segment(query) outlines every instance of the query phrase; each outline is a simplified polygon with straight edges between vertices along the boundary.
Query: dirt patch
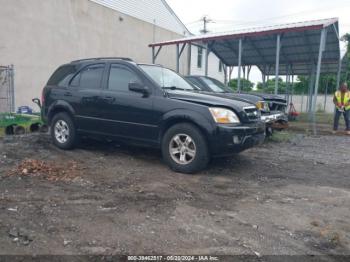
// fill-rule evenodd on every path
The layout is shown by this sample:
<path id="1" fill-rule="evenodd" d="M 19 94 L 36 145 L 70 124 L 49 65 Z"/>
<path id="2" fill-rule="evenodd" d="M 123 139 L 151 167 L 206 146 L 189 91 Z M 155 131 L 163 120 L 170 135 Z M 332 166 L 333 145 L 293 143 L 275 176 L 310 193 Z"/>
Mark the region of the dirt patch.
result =
<path id="1" fill-rule="evenodd" d="M 80 177 L 82 168 L 78 164 L 77 162 L 73 161 L 68 161 L 63 165 L 59 165 L 55 163 L 51 162 L 34 159 L 25 159 L 7 174 L 9 176 L 22 176 L 39 177 L 45 179 L 49 181 L 64 181 L 68 182 Z"/>

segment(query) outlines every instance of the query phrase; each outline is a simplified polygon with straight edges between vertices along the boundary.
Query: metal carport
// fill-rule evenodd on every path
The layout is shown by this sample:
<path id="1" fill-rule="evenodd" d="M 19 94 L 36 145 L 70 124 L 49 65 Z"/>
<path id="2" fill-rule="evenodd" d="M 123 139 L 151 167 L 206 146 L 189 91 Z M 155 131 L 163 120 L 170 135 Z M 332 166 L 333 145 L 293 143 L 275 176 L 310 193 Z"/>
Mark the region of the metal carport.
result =
<path id="1" fill-rule="evenodd" d="M 275 78 L 275 93 L 278 94 L 278 79 L 279 75 L 291 75 L 297 73 L 293 68 L 300 68 L 303 72 L 315 75 L 315 80 L 310 89 L 312 105 L 310 111 L 315 112 L 317 93 L 318 93 L 319 77 L 322 69 L 323 72 L 328 71 L 327 67 L 321 68 L 326 64 L 338 65 L 337 69 L 339 86 L 341 62 L 338 22 L 337 18 L 328 19 L 253 28 L 223 33 L 214 33 L 161 42 L 149 44 L 152 49 L 152 62 L 155 63 L 157 57 L 163 46 L 170 45 L 176 45 L 176 51 L 177 71 L 179 71 L 179 62 L 186 45 L 198 45 L 206 48 L 206 58 L 211 51 L 220 59 L 225 66 L 231 67 L 238 66 L 238 89 L 240 92 L 241 84 L 241 75 L 243 66 L 257 66 L 261 70 L 263 74 L 270 74 L 273 67 Z M 205 74 L 208 75 L 208 66 L 207 59 L 205 59 Z M 271 68 L 268 72 L 266 68 Z"/>

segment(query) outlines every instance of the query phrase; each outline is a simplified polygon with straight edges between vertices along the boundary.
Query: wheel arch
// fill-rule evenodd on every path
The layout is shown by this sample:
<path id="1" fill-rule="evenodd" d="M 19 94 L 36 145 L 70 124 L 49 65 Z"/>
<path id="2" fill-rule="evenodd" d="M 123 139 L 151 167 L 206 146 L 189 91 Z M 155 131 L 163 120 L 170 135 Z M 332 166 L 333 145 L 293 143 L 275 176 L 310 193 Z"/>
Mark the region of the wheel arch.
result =
<path id="1" fill-rule="evenodd" d="M 208 120 L 203 116 L 198 113 L 194 112 L 182 113 L 184 112 L 178 113 L 180 112 L 172 112 L 170 116 L 170 114 L 164 119 L 160 129 L 159 140 L 161 144 L 164 136 L 164 135 L 168 129 L 177 124 L 184 123 L 186 123 L 191 124 L 195 126 L 201 131 L 204 136 L 204 137 L 208 144 L 208 148 L 210 148 L 210 135 L 214 130 L 214 128 Z"/>
<path id="2" fill-rule="evenodd" d="M 53 105 L 49 108 L 48 119 L 47 117 L 48 123 L 48 125 L 50 125 L 53 118 L 56 114 L 61 113 L 67 113 L 71 118 L 74 123 L 74 117 L 75 113 L 73 107 L 66 102 L 62 101 L 59 101 Z"/>

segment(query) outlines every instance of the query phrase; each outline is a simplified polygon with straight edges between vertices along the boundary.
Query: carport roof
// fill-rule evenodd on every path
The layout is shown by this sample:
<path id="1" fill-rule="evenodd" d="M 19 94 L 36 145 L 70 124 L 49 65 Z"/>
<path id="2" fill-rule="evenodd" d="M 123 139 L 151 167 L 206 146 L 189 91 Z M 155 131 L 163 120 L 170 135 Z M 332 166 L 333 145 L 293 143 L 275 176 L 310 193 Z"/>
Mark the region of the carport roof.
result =
<path id="1" fill-rule="evenodd" d="M 295 23 L 253 28 L 223 33 L 214 33 L 161 42 L 150 44 L 150 47 L 159 47 L 167 45 L 185 44 L 188 43 L 201 45 L 208 44 L 208 48 L 220 58 L 225 65 L 230 66 L 238 66 L 239 39 L 243 39 L 242 65 L 258 65 L 260 69 L 262 65 L 270 65 L 274 68 L 276 56 L 276 35 L 281 35 L 281 45 L 280 56 L 281 74 L 283 71 L 283 65 L 293 65 L 312 64 L 317 62 L 319 52 L 321 33 L 322 29 L 326 29 L 327 33 L 324 52 L 323 53 L 322 63 L 338 63 L 340 56 L 338 18 L 325 19 Z"/>
<path id="2" fill-rule="evenodd" d="M 289 74 L 298 75 L 310 75 L 312 68 L 313 64 L 311 63 L 297 63 L 299 64 L 294 64 L 288 68 L 288 65 L 280 65 L 279 68 L 279 75 L 285 75 Z M 337 73 L 339 65 L 339 63 L 337 62 L 323 62 L 321 66 L 321 70 L 320 73 Z M 275 65 L 257 65 L 257 66 L 263 74 L 268 75 L 275 75 Z M 341 66 L 341 72 L 345 72 L 346 71 L 347 63 L 346 55 L 344 55 L 342 59 Z"/>

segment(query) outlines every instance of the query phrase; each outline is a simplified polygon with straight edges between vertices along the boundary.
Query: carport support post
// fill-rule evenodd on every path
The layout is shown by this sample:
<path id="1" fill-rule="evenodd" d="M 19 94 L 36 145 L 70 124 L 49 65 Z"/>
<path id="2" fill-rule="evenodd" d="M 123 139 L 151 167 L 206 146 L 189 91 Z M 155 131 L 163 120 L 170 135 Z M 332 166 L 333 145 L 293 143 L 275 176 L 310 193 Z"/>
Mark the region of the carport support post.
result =
<path id="1" fill-rule="evenodd" d="M 241 78 L 242 62 L 242 39 L 239 39 L 239 45 L 238 62 L 238 75 L 237 86 L 237 90 L 240 94 L 241 88 Z"/>
<path id="2" fill-rule="evenodd" d="M 276 56 L 275 73 L 275 94 L 277 95 L 278 93 L 279 71 L 280 53 L 280 47 L 281 43 L 280 38 L 281 40 L 280 34 L 277 35 L 276 48 Z"/>
<path id="3" fill-rule="evenodd" d="M 307 111 L 309 115 L 309 120 L 311 120 L 311 114 L 312 96 L 314 83 L 315 75 L 315 64 L 313 63 L 309 79 L 309 86 L 307 100 Z"/>
<path id="4" fill-rule="evenodd" d="M 191 75 L 191 65 L 192 67 L 191 62 L 192 51 L 192 47 L 191 43 L 188 43 L 187 58 L 187 67 L 188 65 L 187 71 L 187 75 Z"/>
<path id="5" fill-rule="evenodd" d="M 289 71 L 289 67 L 290 66 L 286 65 L 286 85 L 285 94 L 285 98 L 288 104 L 289 94 L 289 84 L 290 78 Z"/>
<path id="6" fill-rule="evenodd" d="M 223 65 L 224 79 L 224 84 L 227 85 L 227 67 L 224 63 Z"/>
<path id="7" fill-rule="evenodd" d="M 250 78 L 250 74 L 252 66 L 250 64 L 247 69 L 247 79 L 249 82 Z"/>
<path id="8" fill-rule="evenodd" d="M 320 42 L 318 60 L 317 64 L 316 77 L 314 91 L 314 96 L 312 102 L 312 115 L 313 129 L 313 133 L 316 134 L 316 117 L 315 119 L 317 97 L 319 85 L 320 75 L 321 69 L 322 55 L 325 48 L 325 47 L 327 28 L 323 28 L 321 32 Z"/>
<path id="9" fill-rule="evenodd" d="M 152 46 L 152 64 L 155 64 L 155 48 L 156 47 Z"/>
<path id="10" fill-rule="evenodd" d="M 263 72 L 262 75 L 262 88 L 264 91 L 265 88 L 266 80 L 266 76 Z"/>
<path id="11" fill-rule="evenodd" d="M 336 90 L 338 90 L 340 85 L 341 69 L 342 62 L 341 55 L 339 54 L 338 69 L 337 73 L 337 77 Z"/>
<path id="12" fill-rule="evenodd" d="M 234 67 L 235 66 L 229 66 L 229 70 L 228 83 L 232 80 L 232 74 Z"/>
<path id="13" fill-rule="evenodd" d="M 291 83 L 291 98 L 290 102 L 293 103 L 294 89 L 294 75 L 292 72 L 291 80 L 292 78 Z"/>
<path id="14" fill-rule="evenodd" d="M 320 44 L 319 51 L 317 66 L 316 75 L 315 85 L 314 92 L 314 97 L 312 101 L 312 106 L 313 120 L 315 120 L 316 104 L 318 91 L 319 85 L 320 76 L 321 68 L 322 56 L 325 46 L 326 34 L 327 30 L 325 27 L 321 32 Z"/>
<path id="15" fill-rule="evenodd" d="M 206 43 L 206 49 L 205 64 L 205 76 L 208 76 L 208 66 L 209 62 L 208 64 L 209 54 L 210 52 L 208 43 Z"/>
<path id="16" fill-rule="evenodd" d="M 179 71 L 180 63 L 180 48 L 179 44 L 176 44 L 176 72 L 179 73 L 180 69 Z"/>
<path id="17" fill-rule="evenodd" d="M 162 46 L 159 46 L 157 50 L 157 52 L 155 46 L 152 46 L 152 63 L 155 64 L 157 56 L 158 56 L 162 48 Z"/>

